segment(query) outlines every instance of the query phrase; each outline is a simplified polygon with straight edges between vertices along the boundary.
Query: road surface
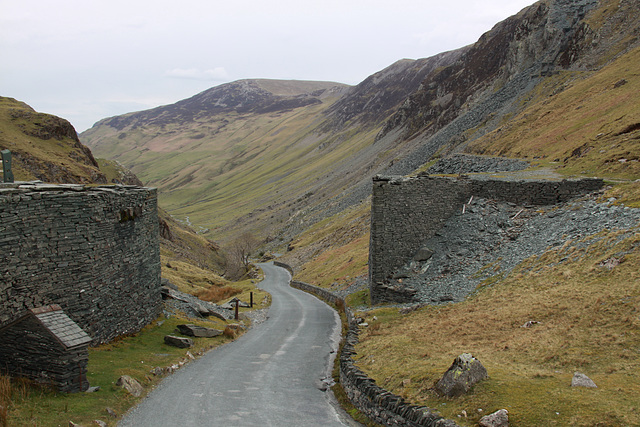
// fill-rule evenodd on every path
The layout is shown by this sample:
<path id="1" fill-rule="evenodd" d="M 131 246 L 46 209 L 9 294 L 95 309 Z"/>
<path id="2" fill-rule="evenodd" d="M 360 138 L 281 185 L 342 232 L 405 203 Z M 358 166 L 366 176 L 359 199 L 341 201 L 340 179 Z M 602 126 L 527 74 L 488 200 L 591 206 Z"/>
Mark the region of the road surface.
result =
<path id="1" fill-rule="evenodd" d="M 322 379 L 330 375 L 330 353 L 337 349 L 340 330 L 340 322 L 337 313 L 315 297 L 287 286 L 291 275 L 284 269 L 268 264 L 260 264 L 266 276 L 259 286 L 272 294 L 272 302 L 266 322 L 255 326 L 235 341 L 211 351 L 167 378 L 121 421 L 120 426 L 181 426 L 342 426 L 355 424 L 334 402 L 331 393 L 321 391 Z"/>

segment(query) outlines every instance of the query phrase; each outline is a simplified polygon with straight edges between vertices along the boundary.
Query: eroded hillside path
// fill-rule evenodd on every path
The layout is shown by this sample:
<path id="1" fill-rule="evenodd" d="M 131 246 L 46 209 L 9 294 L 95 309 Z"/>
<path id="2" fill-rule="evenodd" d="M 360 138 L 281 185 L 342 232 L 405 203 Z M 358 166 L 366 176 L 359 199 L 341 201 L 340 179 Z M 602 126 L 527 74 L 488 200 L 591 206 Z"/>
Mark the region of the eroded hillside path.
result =
<path id="1" fill-rule="evenodd" d="M 317 298 L 288 286 L 290 275 L 285 269 L 268 264 L 260 264 L 266 276 L 259 286 L 272 294 L 272 304 L 265 322 L 253 327 L 245 334 L 233 342 L 215 349 L 167 378 L 121 421 L 120 426 L 334 426 L 354 425 L 335 404 L 331 395 L 320 390 L 322 379 L 330 374 L 330 353 L 336 350 L 340 331 L 340 322 L 337 313 Z"/>

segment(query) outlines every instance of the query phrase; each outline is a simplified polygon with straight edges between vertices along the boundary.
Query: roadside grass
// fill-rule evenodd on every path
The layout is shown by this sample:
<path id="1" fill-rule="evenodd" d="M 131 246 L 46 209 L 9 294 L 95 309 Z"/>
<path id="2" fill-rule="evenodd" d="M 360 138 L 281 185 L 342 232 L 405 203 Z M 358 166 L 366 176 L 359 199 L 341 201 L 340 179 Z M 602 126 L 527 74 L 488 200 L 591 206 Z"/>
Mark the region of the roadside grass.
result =
<path id="1" fill-rule="evenodd" d="M 117 338 L 109 343 L 89 349 L 88 379 L 91 386 L 99 386 L 100 390 L 93 393 L 62 394 L 23 379 L 12 379 L 0 374 L 0 426 L 27 425 L 37 427 L 69 425 L 69 420 L 87 426 L 97 419 L 107 422 L 109 426 L 114 426 L 123 414 L 142 399 L 133 397 L 114 384 L 121 375 L 130 375 L 142 384 L 146 393 L 161 381 L 162 377 L 153 375 L 150 371 L 156 367 L 178 367 L 191 360 L 186 351 L 196 357 L 213 348 L 228 342 L 237 336 L 235 329 L 232 334 L 226 326 L 234 321 L 225 322 L 216 318 L 196 320 L 178 315 L 167 319 L 163 316 L 137 333 Z M 220 291 L 231 292 L 243 301 L 250 302 L 250 293 L 253 293 L 254 309 L 267 308 L 270 303 L 270 294 L 255 287 L 256 280 L 246 280 L 239 282 L 226 282 L 222 287 L 216 284 L 200 287 L 190 286 L 185 291 L 201 290 L 206 298 Z M 194 346 L 189 349 L 180 349 L 164 344 L 164 335 L 182 335 L 176 330 L 177 325 L 188 323 L 224 330 L 224 334 L 215 338 L 193 338 Z M 177 263 L 183 270 L 191 267 L 195 278 L 207 272 L 185 263 Z M 251 309 L 240 308 L 240 323 L 249 324 L 243 314 Z M 119 414 L 117 419 L 110 417 L 106 410 L 107 406 Z"/>
<path id="2" fill-rule="evenodd" d="M 214 338 L 194 338 L 194 346 L 189 349 L 180 349 L 164 344 L 164 335 L 180 335 L 175 331 L 178 324 L 190 323 L 224 330 L 226 323 L 220 320 L 196 320 L 179 317 L 161 318 L 137 333 L 119 338 L 107 344 L 89 349 L 88 379 L 91 386 L 99 386 L 101 390 L 91 393 L 79 393 L 67 394 L 55 392 L 45 387 L 32 384 L 19 379 L 11 381 L 12 396 L 9 402 L 3 395 L 3 407 L 7 408 L 7 426 L 50 426 L 69 425 L 69 420 L 87 426 L 97 419 L 102 420 L 113 426 L 124 413 L 144 397 L 135 398 L 115 384 L 120 375 L 130 375 L 141 383 L 146 393 L 161 381 L 162 377 L 153 375 L 150 371 L 155 367 L 165 367 L 187 363 L 190 359 L 187 352 L 195 356 L 202 354 L 206 351 L 232 340 L 224 335 Z M 6 387 L 8 377 L 0 377 L 0 394 Z M 117 419 L 110 417 L 106 410 L 107 406 L 119 414 Z"/>
<path id="3" fill-rule="evenodd" d="M 200 292 L 206 291 L 212 287 L 222 287 L 230 283 L 230 282 L 211 271 L 197 267 L 191 263 L 185 261 L 175 260 L 170 260 L 162 254 L 161 249 L 162 277 L 168 279 L 182 292 L 193 294 Z"/>
<path id="4" fill-rule="evenodd" d="M 359 366 L 381 386 L 415 403 L 427 406 L 465 426 L 477 425 L 480 416 L 505 408 L 513 425 L 611 426 L 640 425 L 640 384 L 637 380 L 640 363 L 640 233 L 637 228 L 626 231 L 606 231 L 529 258 L 523 262 L 505 278 L 480 287 L 476 293 L 461 303 L 439 306 L 430 306 L 402 316 L 395 308 L 385 308 L 359 313 L 370 325 L 362 331 L 357 349 Z M 483 363 L 489 372 L 489 379 L 476 385 L 470 394 L 456 399 L 440 398 L 433 390 L 435 383 L 449 367 L 455 357 L 464 352 L 470 352 Z M 595 381 L 597 389 L 571 388 L 571 379 L 575 371 L 583 372 Z M 522 327 L 528 321 L 540 322 L 528 327 Z"/>
<path id="5" fill-rule="evenodd" d="M 370 306 L 370 295 L 368 287 L 367 288 L 348 295 L 345 300 L 347 306 L 356 308 L 363 306 Z"/>

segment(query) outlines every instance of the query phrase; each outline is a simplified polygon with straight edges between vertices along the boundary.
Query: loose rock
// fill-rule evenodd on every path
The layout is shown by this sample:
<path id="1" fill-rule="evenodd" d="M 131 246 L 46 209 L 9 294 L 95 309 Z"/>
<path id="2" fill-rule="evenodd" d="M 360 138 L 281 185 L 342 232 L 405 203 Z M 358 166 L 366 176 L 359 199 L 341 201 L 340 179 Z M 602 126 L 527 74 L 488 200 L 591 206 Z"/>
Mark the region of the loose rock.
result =
<path id="1" fill-rule="evenodd" d="M 164 337 L 164 341 L 166 344 L 180 348 L 188 348 L 192 347 L 194 343 L 192 339 L 188 338 L 179 337 L 170 335 L 168 335 Z"/>
<path id="2" fill-rule="evenodd" d="M 122 387 L 128 391 L 132 395 L 135 397 L 139 397 L 143 391 L 143 387 L 138 381 L 131 377 L 127 375 L 123 375 L 116 381 L 116 385 Z"/>
<path id="3" fill-rule="evenodd" d="M 495 412 L 491 414 L 485 416 L 481 418 L 479 422 L 479 426 L 484 427 L 508 427 L 509 425 L 508 416 L 508 412 L 505 408 Z"/>
<path id="4" fill-rule="evenodd" d="M 215 337 L 220 335 L 224 332 L 221 330 L 199 326 L 191 324 L 181 324 L 176 326 L 180 332 L 185 335 L 196 337 L 204 337 L 208 338 Z"/>
<path id="5" fill-rule="evenodd" d="M 580 387 L 597 388 L 597 386 L 594 381 L 584 374 L 579 372 L 575 372 L 573 377 L 572 380 L 571 386 L 574 387 Z"/>
<path id="6" fill-rule="evenodd" d="M 468 353 L 464 353 L 456 358 L 453 363 L 436 385 L 436 391 L 440 394 L 449 397 L 456 397 L 466 393 L 470 390 L 473 385 L 482 380 L 488 378 L 488 374 L 485 367 L 478 360 Z"/>

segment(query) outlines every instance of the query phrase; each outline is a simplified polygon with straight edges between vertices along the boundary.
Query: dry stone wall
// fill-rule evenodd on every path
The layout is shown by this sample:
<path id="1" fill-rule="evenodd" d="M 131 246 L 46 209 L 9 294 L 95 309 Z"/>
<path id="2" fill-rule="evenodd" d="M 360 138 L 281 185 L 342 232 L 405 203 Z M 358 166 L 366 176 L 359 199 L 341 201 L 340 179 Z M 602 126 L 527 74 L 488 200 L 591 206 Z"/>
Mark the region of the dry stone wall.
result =
<path id="1" fill-rule="evenodd" d="M 157 203 L 156 189 L 128 186 L 109 186 L 91 187 L 79 185 L 54 185 L 16 183 L 0 185 L 0 325 L 10 322 L 29 309 L 52 304 L 59 304 L 66 314 L 91 336 L 94 345 L 111 339 L 119 335 L 136 331 L 157 317 L 161 307 Z"/>
<path id="2" fill-rule="evenodd" d="M 446 419 L 428 407 L 413 405 L 400 396 L 394 394 L 377 385 L 374 379 L 367 376 L 355 363 L 356 352 L 355 348 L 359 341 L 359 333 L 360 327 L 354 315 L 341 297 L 324 288 L 298 281 L 293 281 L 289 284 L 293 287 L 315 295 L 326 302 L 334 305 L 344 313 L 348 329 L 346 335 L 343 339 L 339 356 L 340 366 L 339 379 L 340 385 L 353 405 L 371 420 L 378 424 L 385 426 L 430 427 L 456 427 L 457 425 L 454 421 Z M 292 272 L 291 267 L 283 263 L 274 262 L 275 265 L 285 268 Z"/>
<path id="3" fill-rule="evenodd" d="M 454 178 L 420 175 L 412 178 L 376 176 L 373 181 L 369 266 L 370 295 L 373 304 L 388 302 L 410 302 L 413 294 L 410 289 L 398 285 L 390 286 L 387 282 L 394 272 L 412 258 L 419 256 L 422 243 L 435 235 L 449 218 L 460 211 L 472 196 L 515 203 L 521 205 L 551 205 L 567 201 L 574 197 L 598 190 L 604 185 L 602 179 L 552 180 L 525 180 L 470 177 L 464 176 Z"/>

